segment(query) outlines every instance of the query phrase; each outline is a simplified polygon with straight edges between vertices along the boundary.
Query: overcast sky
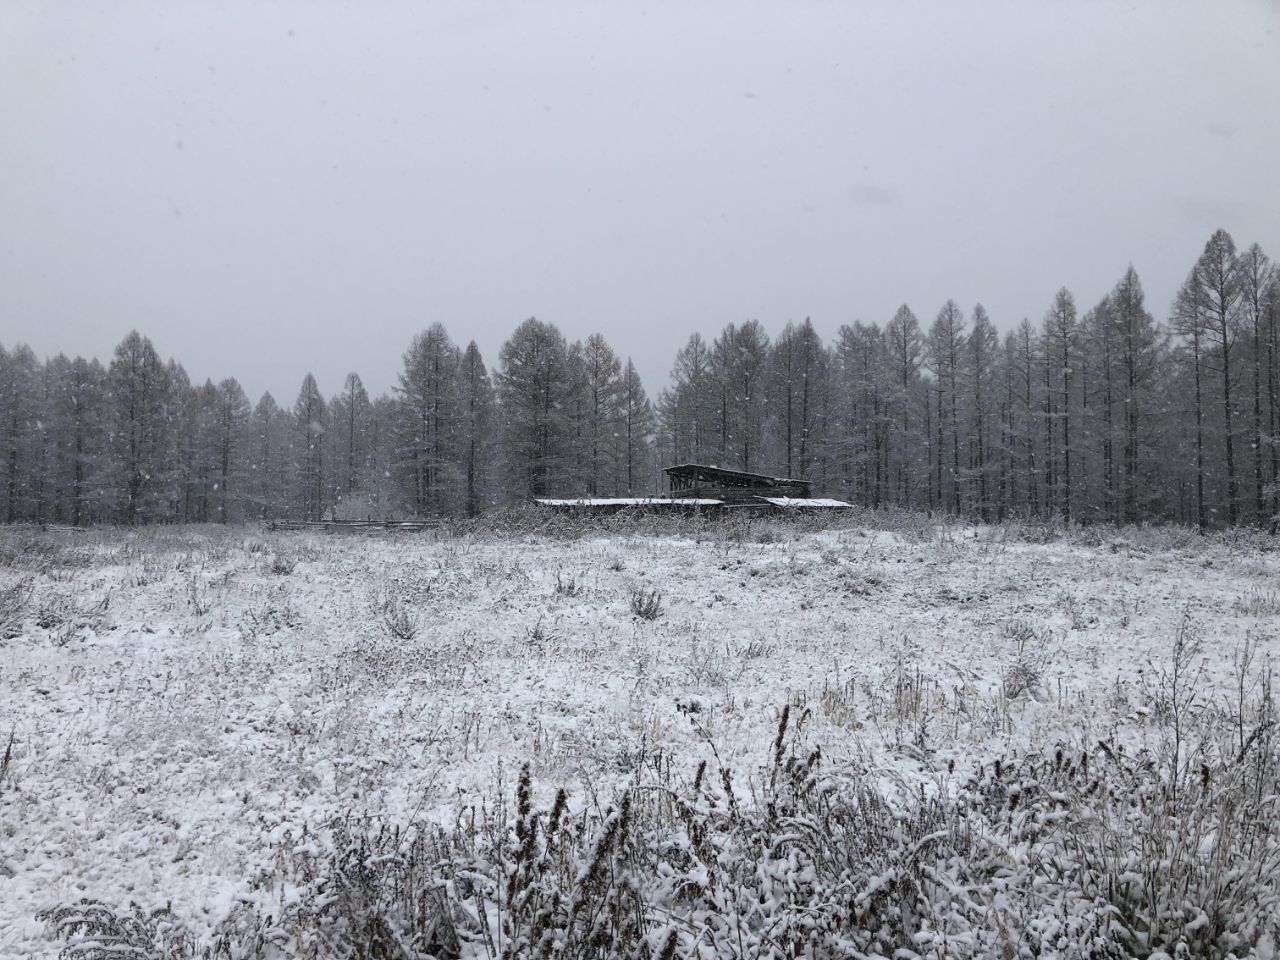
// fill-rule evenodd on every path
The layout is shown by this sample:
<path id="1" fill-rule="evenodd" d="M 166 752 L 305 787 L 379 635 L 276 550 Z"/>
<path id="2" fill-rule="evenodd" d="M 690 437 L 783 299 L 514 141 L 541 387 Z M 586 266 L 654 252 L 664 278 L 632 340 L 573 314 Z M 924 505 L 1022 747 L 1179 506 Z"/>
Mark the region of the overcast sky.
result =
<path id="1" fill-rule="evenodd" d="M 602 331 L 621 354 L 633 356 L 653 394 L 665 383 L 674 353 L 694 329 L 711 336 L 728 322 L 758 317 L 771 332 L 809 315 L 826 337 L 854 319 L 886 323 L 903 300 L 928 324 L 946 298 L 984 303 L 1000 328 L 1042 316 L 1058 286 L 1068 285 L 1084 308 L 1097 301 L 1132 261 L 1160 318 L 1213 228 L 1280 254 L 1280 4 L 1269 2 L 610 3 L 127 3 L 0 2 L 0 343 L 105 357 L 132 326 L 183 362 L 194 380 L 236 375 L 253 397 L 267 388 L 289 403 L 308 369 L 331 395 L 354 368 L 374 393 L 391 387 L 410 337 L 433 320 L 445 323 L 459 344 L 475 337 L 492 367 L 509 331 L 530 314 L 557 323 L 570 339 Z"/>

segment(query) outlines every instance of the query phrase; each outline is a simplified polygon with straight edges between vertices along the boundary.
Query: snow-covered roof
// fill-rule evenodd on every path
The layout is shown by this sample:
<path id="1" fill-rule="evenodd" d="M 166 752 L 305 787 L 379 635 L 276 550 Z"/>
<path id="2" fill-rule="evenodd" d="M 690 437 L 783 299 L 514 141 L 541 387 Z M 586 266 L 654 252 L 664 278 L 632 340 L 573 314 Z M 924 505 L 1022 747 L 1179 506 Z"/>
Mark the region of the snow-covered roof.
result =
<path id="1" fill-rule="evenodd" d="M 850 508 L 851 504 L 837 499 L 827 498 L 799 498 L 777 497 L 758 497 L 757 499 L 778 507 L 797 508 Z"/>
<path id="2" fill-rule="evenodd" d="M 715 506 L 722 505 L 723 501 L 717 499 L 695 498 L 668 498 L 640 497 L 638 498 L 573 498 L 569 499 L 535 498 L 535 502 L 543 506 L 560 507 L 615 507 L 638 506 Z"/>

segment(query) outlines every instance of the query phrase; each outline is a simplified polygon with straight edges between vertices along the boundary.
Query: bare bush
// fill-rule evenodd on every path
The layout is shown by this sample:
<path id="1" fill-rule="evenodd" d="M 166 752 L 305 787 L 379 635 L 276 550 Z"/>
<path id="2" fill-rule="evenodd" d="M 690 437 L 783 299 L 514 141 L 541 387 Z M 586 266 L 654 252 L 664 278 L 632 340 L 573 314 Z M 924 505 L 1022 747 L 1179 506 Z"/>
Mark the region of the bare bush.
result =
<path id="1" fill-rule="evenodd" d="M 1018 621 L 1006 625 L 1006 635 L 1013 645 L 1013 653 L 1004 671 L 1002 685 L 1005 696 L 1013 700 L 1025 695 L 1037 698 L 1041 695 L 1044 671 L 1047 661 L 1045 650 L 1046 638 L 1025 621 Z"/>
<path id="2" fill-rule="evenodd" d="M 382 611 L 382 619 L 387 632 L 394 638 L 406 641 L 414 639 L 420 628 L 420 620 L 418 614 L 397 597 L 387 597 L 383 604 Z"/>
<path id="3" fill-rule="evenodd" d="M 40 914 L 39 918 L 49 924 L 55 934 L 68 942 L 61 954 L 62 960 L 115 960 L 121 956 L 135 957 L 141 960 L 181 960 L 198 956 L 194 940 L 176 923 L 169 909 L 146 911 L 134 902 L 127 912 L 117 913 L 105 904 L 87 898 L 74 905 L 55 908 Z"/>
<path id="4" fill-rule="evenodd" d="M 573 575 L 564 575 L 559 571 L 557 571 L 555 581 L 555 590 L 556 594 L 570 597 L 574 597 L 579 595 L 583 592 L 583 588 L 578 578 Z"/>
<path id="5" fill-rule="evenodd" d="M 272 557 L 269 563 L 268 568 L 271 573 L 278 576 L 288 576 L 294 571 L 297 562 L 295 558 L 287 554 L 280 552 L 276 552 Z"/>
<path id="6" fill-rule="evenodd" d="M 646 590 L 640 587 L 635 587 L 630 594 L 630 609 L 634 615 L 644 620 L 651 621 L 658 619 L 662 613 L 662 594 L 658 589 Z"/>
<path id="7" fill-rule="evenodd" d="M 32 584 L 28 579 L 0 589 L 0 640 L 12 639 L 19 635 L 32 592 Z"/>
<path id="8" fill-rule="evenodd" d="M 13 748 L 16 736 L 15 731 L 11 730 L 2 756 L 0 756 L 0 792 L 3 792 L 5 778 L 9 772 L 13 755 Z"/>

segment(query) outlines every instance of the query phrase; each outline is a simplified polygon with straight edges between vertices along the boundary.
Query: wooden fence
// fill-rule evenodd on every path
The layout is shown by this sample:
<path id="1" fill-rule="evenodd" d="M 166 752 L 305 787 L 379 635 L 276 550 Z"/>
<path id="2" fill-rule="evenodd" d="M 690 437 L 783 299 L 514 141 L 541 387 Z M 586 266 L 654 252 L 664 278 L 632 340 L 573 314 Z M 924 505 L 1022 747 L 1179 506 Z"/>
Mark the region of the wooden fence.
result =
<path id="1" fill-rule="evenodd" d="M 360 532 L 380 530 L 404 532 L 418 532 L 438 528 L 439 520 L 415 520 L 411 521 L 389 520 L 329 520 L 315 521 L 284 519 L 264 521 L 264 528 L 270 531 L 321 531 L 326 533 L 337 532 Z"/>

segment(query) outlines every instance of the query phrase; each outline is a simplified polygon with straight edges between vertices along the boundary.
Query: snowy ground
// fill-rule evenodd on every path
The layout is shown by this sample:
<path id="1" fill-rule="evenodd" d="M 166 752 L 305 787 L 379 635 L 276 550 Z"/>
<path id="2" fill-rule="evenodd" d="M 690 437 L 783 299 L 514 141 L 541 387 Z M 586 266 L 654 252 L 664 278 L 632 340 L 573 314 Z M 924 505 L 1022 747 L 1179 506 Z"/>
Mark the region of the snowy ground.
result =
<path id="1" fill-rule="evenodd" d="M 10 530 L 0 534 L 0 590 L 28 584 L 27 606 L 0 641 L 0 751 L 14 732 L 10 768 L 0 781 L 0 957 L 53 957 L 59 949 L 35 913 L 87 895 L 114 904 L 172 905 L 194 931 L 207 931 L 250 891 L 247 879 L 271 870 L 272 843 L 350 810 L 408 821 L 445 818 L 511 784 L 519 764 L 529 759 L 542 794 L 563 784 L 579 804 L 625 780 L 643 750 L 663 750 L 690 767 L 712 749 L 747 779 L 764 764 L 783 703 L 809 707 L 807 735 L 836 760 L 858 757 L 893 779 L 935 778 L 1032 747 L 1152 736 L 1150 710 L 1179 625 L 1185 618 L 1202 644 L 1207 706 L 1228 703 L 1234 652 L 1251 635 L 1264 653 L 1280 654 L 1280 556 L 1265 539 L 1133 534 L 1095 544 L 1014 542 L 998 530 L 928 530 L 910 535 L 856 528 L 764 537 L 603 536 L 594 538 L 393 536 L 382 539 L 201 529 L 81 533 Z M 634 591 L 660 591 L 661 615 L 648 621 L 631 612 Z"/>

